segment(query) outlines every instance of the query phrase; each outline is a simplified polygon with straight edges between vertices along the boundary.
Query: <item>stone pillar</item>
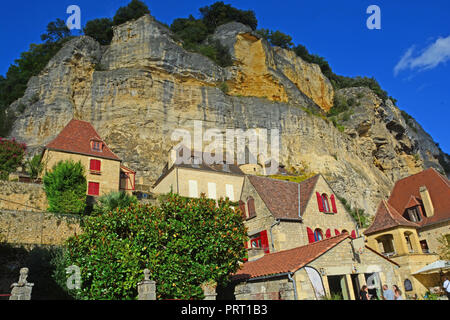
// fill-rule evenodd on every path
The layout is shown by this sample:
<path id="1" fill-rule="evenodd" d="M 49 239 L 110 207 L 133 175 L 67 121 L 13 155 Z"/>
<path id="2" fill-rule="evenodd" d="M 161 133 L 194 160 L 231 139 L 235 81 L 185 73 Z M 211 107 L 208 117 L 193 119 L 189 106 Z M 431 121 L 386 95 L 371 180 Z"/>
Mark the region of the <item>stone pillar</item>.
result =
<path id="1" fill-rule="evenodd" d="M 14 283 L 11 285 L 12 289 L 11 294 L 9 300 L 31 300 L 31 296 L 32 288 L 35 284 L 27 282 L 27 280 L 29 269 L 27 268 L 21 268 L 20 270 L 20 274 L 18 283 Z"/>
<path id="2" fill-rule="evenodd" d="M 156 282 L 152 280 L 150 280 L 150 270 L 145 268 L 144 273 L 144 280 L 138 283 L 138 300 L 156 300 Z"/>
<path id="3" fill-rule="evenodd" d="M 216 300 L 217 293 L 216 292 L 217 283 L 213 281 L 209 281 L 211 282 L 206 282 L 200 285 L 204 293 L 204 300 Z"/>
<path id="4" fill-rule="evenodd" d="M 356 300 L 355 294 L 354 292 L 354 288 L 351 276 L 351 274 L 346 274 L 346 280 L 348 288 L 349 294 L 349 299 L 352 300 Z"/>

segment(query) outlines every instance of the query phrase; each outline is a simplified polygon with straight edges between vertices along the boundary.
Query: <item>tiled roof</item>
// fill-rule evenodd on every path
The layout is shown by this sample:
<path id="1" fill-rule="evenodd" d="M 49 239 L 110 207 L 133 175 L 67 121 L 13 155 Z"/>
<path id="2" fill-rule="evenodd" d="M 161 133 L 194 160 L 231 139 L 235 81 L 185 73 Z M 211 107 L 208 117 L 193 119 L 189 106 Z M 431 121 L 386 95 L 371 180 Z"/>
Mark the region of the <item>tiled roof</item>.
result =
<path id="1" fill-rule="evenodd" d="M 244 263 L 241 269 L 233 275 L 233 280 L 238 281 L 265 276 L 274 275 L 297 271 L 346 239 L 350 237 L 348 233 L 344 233 L 339 235 L 303 246 L 283 251 L 267 254 L 257 260 Z"/>
<path id="2" fill-rule="evenodd" d="M 431 217 L 426 217 L 419 222 L 420 226 L 424 226 L 433 223 L 450 219 L 450 184 L 449 180 L 434 169 L 430 168 L 419 173 L 397 181 L 388 200 L 389 204 L 397 210 L 402 215 L 407 207 L 408 208 L 411 196 L 421 200 L 421 196 L 419 190 L 421 186 L 426 186 L 430 196 L 434 209 L 434 215 Z"/>
<path id="3" fill-rule="evenodd" d="M 373 223 L 368 227 L 364 233 L 366 235 L 372 234 L 380 231 L 399 226 L 418 227 L 420 226 L 415 223 L 409 221 L 402 217 L 387 201 L 383 200 L 379 205 Z"/>
<path id="4" fill-rule="evenodd" d="M 80 154 L 93 156 L 101 158 L 111 159 L 120 161 L 119 157 L 112 152 L 93 127 L 89 122 L 72 119 L 57 136 L 56 138 L 46 145 L 46 149 Z M 91 150 L 91 139 L 103 141 L 104 146 L 101 152 Z"/>
<path id="5" fill-rule="evenodd" d="M 294 182 L 287 181 L 255 176 L 248 176 L 248 179 L 254 187 L 272 214 L 277 219 L 299 219 L 299 212 L 298 207 L 299 201 L 298 186 L 300 185 L 300 214 L 302 216 L 320 175 L 317 175 L 304 181 L 299 184 Z"/>

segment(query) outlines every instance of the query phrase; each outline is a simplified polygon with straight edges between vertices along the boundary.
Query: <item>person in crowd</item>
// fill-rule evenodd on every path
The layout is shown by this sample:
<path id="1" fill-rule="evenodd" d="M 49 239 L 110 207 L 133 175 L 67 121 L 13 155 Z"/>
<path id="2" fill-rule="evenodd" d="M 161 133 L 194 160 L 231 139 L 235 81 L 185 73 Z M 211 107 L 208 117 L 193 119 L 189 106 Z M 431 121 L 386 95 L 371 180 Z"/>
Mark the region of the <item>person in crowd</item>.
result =
<path id="1" fill-rule="evenodd" d="M 363 285 L 360 292 L 360 300 L 370 300 L 368 292 L 368 287 L 365 285 Z"/>
<path id="2" fill-rule="evenodd" d="M 394 291 L 388 288 L 387 284 L 383 285 L 383 294 L 382 296 L 383 300 L 394 300 Z"/>
<path id="3" fill-rule="evenodd" d="M 447 276 L 444 277 L 443 288 L 444 290 L 449 300 L 450 300 L 450 282 Z"/>
<path id="4" fill-rule="evenodd" d="M 404 300 L 402 296 L 402 291 L 398 288 L 399 287 L 395 285 L 393 286 L 394 288 L 394 300 Z"/>

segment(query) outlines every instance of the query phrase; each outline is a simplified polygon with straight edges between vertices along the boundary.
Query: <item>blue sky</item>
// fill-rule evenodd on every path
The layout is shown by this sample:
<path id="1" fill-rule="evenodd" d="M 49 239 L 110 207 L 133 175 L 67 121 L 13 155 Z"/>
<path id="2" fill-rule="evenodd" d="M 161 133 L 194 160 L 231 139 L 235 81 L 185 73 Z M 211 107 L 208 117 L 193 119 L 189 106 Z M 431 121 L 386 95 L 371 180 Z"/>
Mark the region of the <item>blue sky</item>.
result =
<path id="1" fill-rule="evenodd" d="M 394 0 L 348 0 L 344 1 L 328 0 L 305 1 L 301 0 L 267 1 L 260 0 L 236 1 L 225 1 L 240 9 L 254 10 L 258 21 L 258 27 L 279 30 L 292 36 L 295 43 L 300 43 L 306 46 L 310 52 L 318 54 L 326 58 L 335 73 L 347 76 L 363 75 L 376 78 L 384 90 L 398 100 L 398 106 L 413 116 L 435 140 L 445 152 L 450 153 L 450 132 L 449 128 L 450 102 L 450 1 L 446 0 L 420 1 Z M 67 20 L 66 8 L 73 3 L 81 8 L 82 25 L 93 18 L 112 17 L 118 8 L 127 4 L 129 0 L 96 1 L 88 0 L 64 0 L 42 1 L 23 0 L 18 2 L 12 1 L 2 1 L 0 5 L 0 33 L 2 41 L 0 52 L 0 74 L 4 75 L 10 65 L 23 51 L 27 50 L 30 43 L 39 43 L 41 34 L 45 32 L 47 23 L 58 18 Z M 190 14 L 199 17 L 198 8 L 215 2 L 198 0 L 182 1 L 167 0 L 161 1 L 145 1 L 153 14 L 160 21 L 170 24 L 175 18 L 186 17 Z M 373 4 L 381 8 L 381 30 L 369 30 L 366 26 L 366 21 L 369 16 L 366 12 L 367 7 Z"/>

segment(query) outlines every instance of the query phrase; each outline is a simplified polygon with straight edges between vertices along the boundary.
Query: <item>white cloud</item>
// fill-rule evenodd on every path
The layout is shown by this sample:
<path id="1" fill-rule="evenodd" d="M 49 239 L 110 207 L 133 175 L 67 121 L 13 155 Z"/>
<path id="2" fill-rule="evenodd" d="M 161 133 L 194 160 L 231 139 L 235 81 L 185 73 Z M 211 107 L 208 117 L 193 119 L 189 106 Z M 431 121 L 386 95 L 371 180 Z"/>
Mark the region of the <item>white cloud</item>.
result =
<path id="1" fill-rule="evenodd" d="M 415 48 L 414 46 L 408 49 L 394 68 L 394 75 L 396 76 L 400 71 L 410 69 L 410 70 L 419 69 L 419 71 L 427 70 L 432 69 L 436 67 L 440 64 L 450 60 L 450 36 L 444 38 L 438 38 L 435 42 L 425 49 L 420 54 L 415 57 L 413 55 Z"/>

